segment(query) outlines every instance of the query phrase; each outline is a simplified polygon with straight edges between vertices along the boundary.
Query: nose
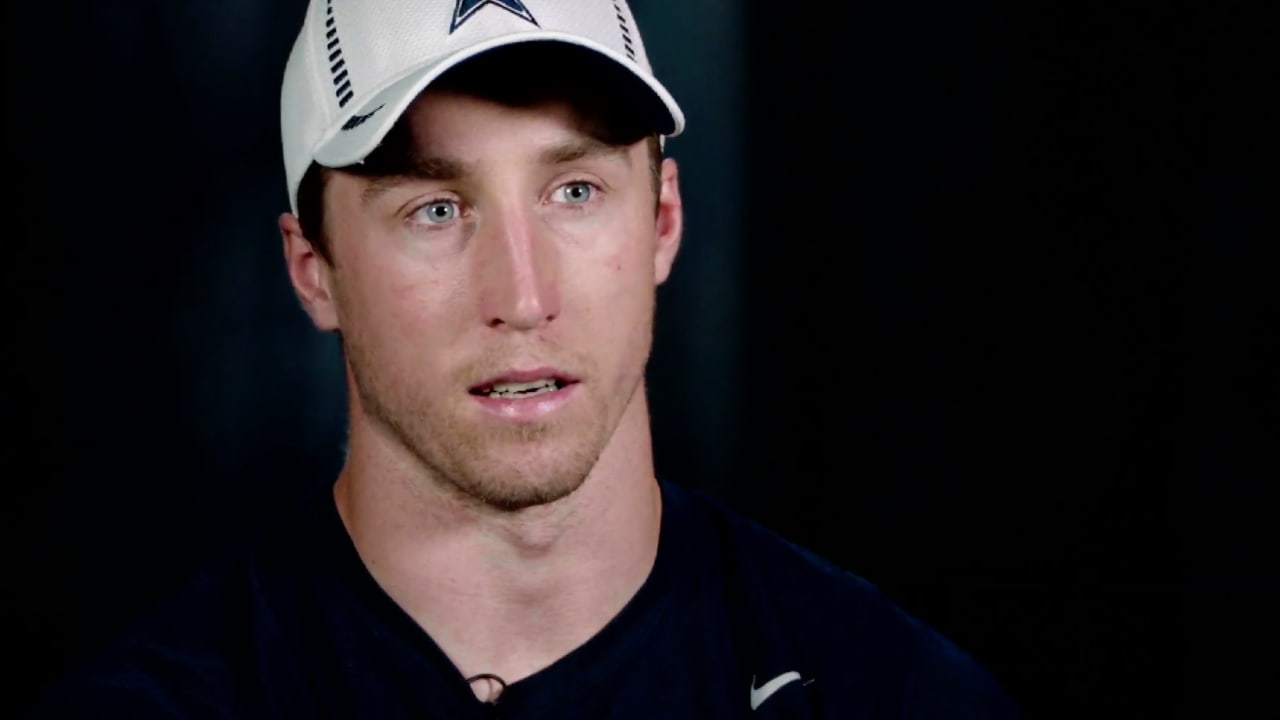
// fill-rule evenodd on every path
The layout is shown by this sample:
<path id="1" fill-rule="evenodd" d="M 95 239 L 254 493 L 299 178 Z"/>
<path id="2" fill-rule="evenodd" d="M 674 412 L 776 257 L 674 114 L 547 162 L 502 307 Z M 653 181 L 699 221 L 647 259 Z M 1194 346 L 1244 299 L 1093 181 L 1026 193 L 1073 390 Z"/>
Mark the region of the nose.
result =
<path id="1" fill-rule="evenodd" d="M 560 314 L 557 251 L 554 241 L 529 210 L 521 208 L 511 208 L 490 217 L 491 225 L 480 239 L 481 251 L 478 256 L 481 280 L 481 309 L 487 325 L 492 328 L 525 331 L 539 328 L 555 319 Z"/>

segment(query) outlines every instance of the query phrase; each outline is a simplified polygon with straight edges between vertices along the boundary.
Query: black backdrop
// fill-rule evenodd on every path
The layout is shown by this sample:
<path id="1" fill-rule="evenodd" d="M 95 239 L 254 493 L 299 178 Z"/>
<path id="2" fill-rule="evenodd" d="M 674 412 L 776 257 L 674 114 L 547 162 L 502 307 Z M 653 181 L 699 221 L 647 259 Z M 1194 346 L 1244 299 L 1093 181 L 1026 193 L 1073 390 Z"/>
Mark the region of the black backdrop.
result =
<path id="1" fill-rule="evenodd" d="M 1270 681 L 1275 661 L 1248 664 L 1243 653 L 1271 638 L 1276 582 L 1264 493 L 1277 473 L 1275 232 L 1274 85 L 1263 24 L 1246 5 L 941 2 L 799 4 L 635 1 L 654 64 L 686 107 L 691 130 L 669 146 L 682 165 L 690 221 L 674 277 L 662 290 L 651 381 L 660 472 L 713 493 L 872 580 L 987 663 L 1035 717 L 1165 717 L 1238 701 Z M 344 409 L 335 347 L 311 329 L 289 293 L 273 223 L 285 205 L 276 120 L 278 79 L 303 3 L 119 1 L 22 7 L 5 22 L 6 284 L 10 566 L 5 587 L 18 640 L 9 655 L 30 677 L 15 696 L 18 706 L 53 673 L 73 664 L 178 582 L 204 556 L 269 515 L 305 484 L 329 481 L 337 464 Z"/>

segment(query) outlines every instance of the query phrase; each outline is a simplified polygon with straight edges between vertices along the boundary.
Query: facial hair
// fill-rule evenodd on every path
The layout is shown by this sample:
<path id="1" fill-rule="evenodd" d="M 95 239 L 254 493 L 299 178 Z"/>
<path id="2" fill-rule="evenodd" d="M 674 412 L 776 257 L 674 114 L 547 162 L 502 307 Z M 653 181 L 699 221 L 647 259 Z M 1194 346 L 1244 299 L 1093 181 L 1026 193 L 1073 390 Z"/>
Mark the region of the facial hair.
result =
<path id="1" fill-rule="evenodd" d="M 522 354 L 550 360 L 544 364 L 571 369 L 587 380 L 575 386 L 574 413 L 542 422 L 478 425 L 460 405 L 471 401 L 464 389 L 500 373 L 511 364 L 497 358 L 503 355 L 491 352 L 453 375 L 446 387 L 458 390 L 441 398 L 419 385 L 399 382 L 400 375 L 386 370 L 356 337 L 343 343 L 362 408 L 370 420 L 386 431 L 425 468 L 435 486 L 462 502 L 510 512 L 554 502 L 570 495 L 583 484 L 609 441 L 625 409 L 640 390 L 651 341 L 652 311 L 645 319 L 643 337 L 633 336 L 631 351 L 623 354 L 637 366 L 626 369 L 613 388 L 593 381 L 605 381 L 590 358 L 558 348 L 542 347 L 540 352 Z"/>

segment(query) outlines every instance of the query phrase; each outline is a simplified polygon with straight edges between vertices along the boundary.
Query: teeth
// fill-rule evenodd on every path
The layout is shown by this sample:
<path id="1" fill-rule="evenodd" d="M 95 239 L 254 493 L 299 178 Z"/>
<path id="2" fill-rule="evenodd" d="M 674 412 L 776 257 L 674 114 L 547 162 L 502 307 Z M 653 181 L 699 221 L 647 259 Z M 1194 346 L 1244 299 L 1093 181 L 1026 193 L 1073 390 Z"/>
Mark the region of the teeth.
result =
<path id="1" fill-rule="evenodd" d="M 517 382 L 496 384 L 490 388 L 487 394 L 490 398 L 528 397 L 552 391 L 557 388 L 557 382 L 552 379 L 540 379 L 529 382 Z"/>

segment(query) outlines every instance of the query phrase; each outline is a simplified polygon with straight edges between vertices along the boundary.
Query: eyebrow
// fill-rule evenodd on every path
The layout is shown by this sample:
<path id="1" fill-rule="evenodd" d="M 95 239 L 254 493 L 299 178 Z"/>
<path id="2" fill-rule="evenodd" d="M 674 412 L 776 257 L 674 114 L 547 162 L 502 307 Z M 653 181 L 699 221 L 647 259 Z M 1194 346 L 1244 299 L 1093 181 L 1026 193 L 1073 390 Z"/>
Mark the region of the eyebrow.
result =
<path id="1" fill-rule="evenodd" d="M 470 172 L 467 164 L 455 159 L 440 157 L 428 157 L 422 158 L 413 157 L 405 159 L 405 169 L 393 173 L 374 177 L 361 193 L 362 199 L 367 205 L 386 192 L 405 183 L 417 181 L 453 181 L 465 176 Z"/>
<path id="2" fill-rule="evenodd" d="M 475 173 L 473 165 L 454 158 L 435 156 L 406 158 L 404 169 L 393 173 L 374 177 L 361 193 L 362 201 L 369 204 L 388 191 L 406 183 L 418 181 L 455 181 Z M 561 165 L 592 157 L 611 158 L 620 158 L 630 165 L 629 146 L 613 145 L 591 138 L 581 138 L 557 144 L 542 150 L 538 156 L 538 162 L 548 165 Z"/>
<path id="3" fill-rule="evenodd" d="M 594 156 L 605 157 L 616 156 L 624 159 L 630 164 L 629 147 L 622 145 L 613 145 L 591 138 L 583 138 L 573 140 L 553 146 L 540 153 L 539 159 L 546 164 L 563 164 Z"/>

